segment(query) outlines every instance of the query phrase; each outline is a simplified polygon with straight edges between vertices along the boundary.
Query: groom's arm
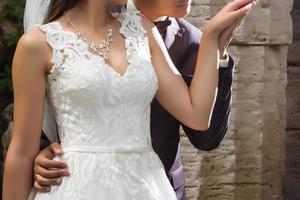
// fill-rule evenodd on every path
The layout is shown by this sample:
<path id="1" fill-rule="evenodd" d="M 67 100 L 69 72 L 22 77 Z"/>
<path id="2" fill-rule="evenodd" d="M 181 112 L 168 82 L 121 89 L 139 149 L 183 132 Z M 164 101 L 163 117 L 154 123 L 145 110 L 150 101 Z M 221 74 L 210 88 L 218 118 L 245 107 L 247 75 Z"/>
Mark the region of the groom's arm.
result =
<path id="1" fill-rule="evenodd" d="M 46 134 L 43 128 L 41 132 L 40 145 L 40 152 L 36 157 L 34 163 L 34 173 L 40 176 L 34 176 L 35 180 L 34 181 L 34 186 L 37 191 L 42 192 L 49 192 L 51 185 L 60 185 L 62 181 L 62 177 L 69 176 L 69 172 L 68 172 L 66 163 L 60 161 L 52 160 L 56 155 L 59 156 L 63 154 L 62 150 L 59 143 L 55 142 L 55 135 L 57 135 L 57 130 L 55 120 L 49 115 L 45 115 L 44 118 L 46 125 L 45 124 Z M 49 139 L 47 135 L 51 137 Z M 50 110 L 45 110 L 48 112 Z"/>
<path id="2" fill-rule="evenodd" d="M 42 130 L 41 134 L 40 151 L 36 158 L 35 157 L 34 166 L 34 173 L 40 175 L 38 176 L 34 175 L 34 187 L 37 191 L 42 192 L 49 192 L 52 185 L 59 185 L 62 183 L 62 179 L 64 176 L 68 176 L 70 175 L 67 169 L 67 167 L 66 163 L 59 161 L 53 160 L 54 156 L 58 155 L 59 156 L 63 154 L 62 150 L 59 143 L 55 142 L 51 143 L 44 132 Z"/>
<path id="3" fill-rule="evenodd" d="M 230 57 L 227 69 L 225 68 L 219 67 L 219 80 L 218 91 L 216 100 L 212 115 L 210 127 L 205 131 L 200 131 L 194 130 L 181 124 L 187 136 L 192 144 L 198 149 L 208 151 L 212 150 L 218 147 L 225 135 L 228 129 L 229 125 L 229 115 L 231 110 L 232 92 L 232 82 L 233 76 L 234 62 L 232 57 Z M 187 84 L 190 85 L 193 75 L 189 76 L 183 76 Z"/>
<path id="4" fill-rule="evenodd" d="M 219 68 L 219 78 L 218 91 L 215 104 L 212 115 L 210 126 L 206 131 L 200 131 L 194 130 L 181 124 L 188 138 L 195 148 L 196 147 L 198 149 L 208 151 L 212 150 L 219 146 L 225 135 L 228 129 L 229 123 L 229 114 L 231 110 L 231 106 L 232 94 L 231 92 L 233 75 L 234 66 L 234 62 L 233 58 L 229 55 L 229 61 L 227 67 L 221 66 Z M 181 39 L 178 43 L 174 44 L 174 47 L 170 49 L 172 55 L 176 55 L 180 54 L 180 58 L 176 63 L 178 69 L 182 75 L 188 86 L 190 86 L 192 80 L 196 65 L 198 52 L 202 34 L 200 30 L 191 25 L 186 23 L 186 21 L 179 19 L 178 21 L 185 29 L 184 33 Z M 184 51 L 179 51 L 179 46 L 183 47 Z"/>
<path id="5" fill-rule="evenodd" d="M 44 149 L 50 145 L 51 143 L 55 142 L 55 141 L 59 143 L 59 139 L 57 125 L 55 118 L 53 105 L 51 105 L 49 100 L 47 98 L 46 100 L 44 110 L 43 123 L 41 132 L 40 145 L 40 151 Z"/>

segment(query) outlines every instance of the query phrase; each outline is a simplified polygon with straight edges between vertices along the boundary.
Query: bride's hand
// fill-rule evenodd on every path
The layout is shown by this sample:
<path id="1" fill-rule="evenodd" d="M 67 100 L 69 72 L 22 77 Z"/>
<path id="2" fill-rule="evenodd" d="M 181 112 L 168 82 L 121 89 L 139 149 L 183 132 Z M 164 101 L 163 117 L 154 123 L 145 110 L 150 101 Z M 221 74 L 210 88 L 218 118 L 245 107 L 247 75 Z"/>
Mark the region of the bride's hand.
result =
<path id="1" fill-rule="evenodd" d="M 203 32 L 208 32 L 209 34 L 213 34 L 218 37 L 219 37 L 221 33 L 227 29 L 233 28 L 232 27 L 232 26 L 236 27 L 239 23 L 251 10 L 257 1 L 253 0 L 236 0 L 234 1 L 229 3 L 210 20 L 203 30 Z"/>

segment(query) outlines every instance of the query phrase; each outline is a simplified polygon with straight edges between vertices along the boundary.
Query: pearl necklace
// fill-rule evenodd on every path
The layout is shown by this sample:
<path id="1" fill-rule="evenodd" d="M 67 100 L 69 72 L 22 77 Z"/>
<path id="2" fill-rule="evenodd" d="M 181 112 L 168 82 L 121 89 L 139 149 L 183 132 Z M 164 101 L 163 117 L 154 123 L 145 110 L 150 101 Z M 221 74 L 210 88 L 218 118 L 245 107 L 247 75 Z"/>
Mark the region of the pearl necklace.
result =
<path id="1" fill-rule="evenodd" d="M 112 39 L 112 28 L 109 22 L 109 17 L 108 20 L 108 28 L 107 32 L 106 39 L 97 44 L 93 42 L 88 41 L 82 34 L 79 30 L 74 24 L 70 18 L 65 12 L 64 14 L 67 20 L 76 31 L 76 33 L 78 36 L 80 38 L 85 42 L 88 44 L 90 50 L 91 50 L 101 57 L 106 61 L 107 61 L 109 52 L 110 52 L 110 48 L 109 47 L 113 40 Z"/>

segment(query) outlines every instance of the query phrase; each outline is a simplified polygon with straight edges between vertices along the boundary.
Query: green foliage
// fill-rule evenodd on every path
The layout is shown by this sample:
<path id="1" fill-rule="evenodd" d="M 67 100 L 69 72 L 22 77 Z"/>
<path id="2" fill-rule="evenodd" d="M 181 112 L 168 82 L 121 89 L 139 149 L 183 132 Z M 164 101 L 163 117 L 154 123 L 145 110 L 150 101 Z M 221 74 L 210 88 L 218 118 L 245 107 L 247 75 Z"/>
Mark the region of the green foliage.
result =
<path id="1" fill-rule="evenodd" d="M 25 0 L 3 0 L 0 6 L 0 92 L 5 92 L 12 93 L 11 69 L 12 60 L 18 40 L 23 33 L 23 16 L 25 4 Z"/>

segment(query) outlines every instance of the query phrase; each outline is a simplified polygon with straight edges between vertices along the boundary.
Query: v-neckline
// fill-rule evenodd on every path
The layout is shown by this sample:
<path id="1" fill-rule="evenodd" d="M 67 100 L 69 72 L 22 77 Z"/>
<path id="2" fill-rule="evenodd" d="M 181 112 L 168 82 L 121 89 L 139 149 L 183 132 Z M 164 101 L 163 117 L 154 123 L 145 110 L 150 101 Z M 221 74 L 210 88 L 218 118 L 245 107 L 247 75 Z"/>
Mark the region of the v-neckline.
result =
<path id="1" fill-rule="evenodd" d="M 115 68 L 110 64 L 104 60 L 104 58 L 91 52 L 87 43 L 80 38 L 79 38 L 77 33 L 73 31 L 65 29 L 65 28 L 61 23 L 60 21 L 57 20 L 52 22 L 52 23 L 56 23 L 61 29 L 61 31 L 68 33 L 70 33 L 76 35 L 78 38 L 79 39 L 87 45 L 87 48 L 84 50 L 86 50 L 88 54 L 99 59 L 103 62 L 103 66 L 109 69 L 113 74 L 118 76 L 118 77 L 122 79 L 126 77 L 129 72 L 130 66 L 131 68 L 131 63 L 129 59 L 128 52 L 129 51 L 126 45 L 127 37 L 119 31 L 121 35 L 122 36 L 124 37 L 125 51 L 127 62 L 128 63 L 126 69 L 124 73 L 122 74 L 115 70 Z M 120 24 L 120 29 L 122 26 L 122 22 L 120 22 L 117 18 L 117 20 Z"/>

